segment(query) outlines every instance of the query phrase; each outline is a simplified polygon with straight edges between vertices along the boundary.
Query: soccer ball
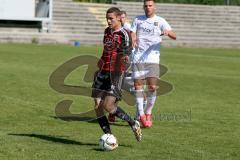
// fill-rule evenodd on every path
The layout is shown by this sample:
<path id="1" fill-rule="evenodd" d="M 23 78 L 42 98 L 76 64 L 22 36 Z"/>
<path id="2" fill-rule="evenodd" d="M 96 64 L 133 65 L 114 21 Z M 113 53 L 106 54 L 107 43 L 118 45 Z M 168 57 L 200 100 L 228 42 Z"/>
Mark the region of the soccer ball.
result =
<path id="1" fill-rule="evenodd" d="M 115 136 L 111 134 L 105 134 L 101 136 L 99 140 L 99 145 L 102 150 L 106 151 L 110 151 L 116 149 L 118 146 L 117 140 Z"/>

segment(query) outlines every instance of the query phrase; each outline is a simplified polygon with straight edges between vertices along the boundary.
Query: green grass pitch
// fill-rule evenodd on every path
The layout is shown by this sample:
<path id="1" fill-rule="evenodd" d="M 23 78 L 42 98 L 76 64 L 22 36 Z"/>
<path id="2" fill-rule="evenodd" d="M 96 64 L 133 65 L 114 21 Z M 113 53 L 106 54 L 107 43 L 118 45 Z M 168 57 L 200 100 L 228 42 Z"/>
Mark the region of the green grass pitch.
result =
<path id="1" fill-rule="evenodd" d="M 87 54 L 100 57 L 102 47 L 85 46 L 77 47 L 62 45 L 49 45 L 0 44 L 0 160 L 104 160 L 108 159 L 121 160 L 144 160 L 148 159 L 159 160 L 238 160 L 240 156 L 240 98 L 240 50 L 234 49 L 211 49 L 171 48 L 163 48 L 161 52 L 161 63 L 168 67 L 168 72 L 161 78 L 174 86 L 174 90 L 167 94 L 158 97 L 154 109 L 155 121 L 152 129 L 143 129 L 143 141 L 139 143 L 135 139 L 132 132 L 125 122 L 119 120 L 112 127 L 113 133 L 118 139 L 120 146 L 114 152 L 103 152 L 98 149 L 98 139 L 103 134 L 97 123 L 93 122 L 73 121 L 65 121 L 55 118 L 55 105 L 62 100 L 74 100 L 70 112 L 77 113 L 93 109 L 93 103 L 91 98 L 84 96 L 58 93 L 49 86 L 49 78 L 52 72 L 62 64 L 74 57 Z M 90 86 L 92 84 L 83 84 L 82 79 L 87 67 L 83 66 L 73 71 L 65 80 L 65 84 Z M 121 106 L 134 116 L 134 107 L 121 102 Z"/>

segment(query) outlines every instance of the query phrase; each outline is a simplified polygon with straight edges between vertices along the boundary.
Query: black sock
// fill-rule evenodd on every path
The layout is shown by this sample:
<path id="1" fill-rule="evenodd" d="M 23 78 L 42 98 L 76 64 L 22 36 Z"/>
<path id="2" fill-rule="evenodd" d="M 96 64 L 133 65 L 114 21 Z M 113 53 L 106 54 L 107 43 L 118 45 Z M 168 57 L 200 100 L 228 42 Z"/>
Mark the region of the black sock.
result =
<path id="1" fill-rule="evenodd" d="M 97 118 L 97 120 L 101 128 L 106 135 L 108 132 L 108 134 L 112 134 L 111 131 L 109 123 L 107 118 L 104 114 L 104 116 Z"/>
<path id="2" fill-rule="evenodd" d="M 130 126 L 134 125 L 135 123 L 135 121 L 124 111 L 119 107 L 117 107 L 116 111 L 112 114 L 119 118 L 128 122 Z"/>

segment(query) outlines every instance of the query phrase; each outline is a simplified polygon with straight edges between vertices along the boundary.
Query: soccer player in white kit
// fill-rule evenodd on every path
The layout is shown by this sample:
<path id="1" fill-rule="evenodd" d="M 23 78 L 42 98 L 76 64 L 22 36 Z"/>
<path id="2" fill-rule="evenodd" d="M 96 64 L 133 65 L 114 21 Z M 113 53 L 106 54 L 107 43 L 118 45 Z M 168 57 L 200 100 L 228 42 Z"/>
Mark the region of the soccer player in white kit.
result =
<path id="1" fill-rule="evenodd" d="M 162 41 L 162 35 L 167 36 L 176 41 L 176 34 L 168 23 L 165 19 L 154 14 L 156 10 L 155 4 L 155 0 L 144 0 L 144 4 L 143 6 L 145 13 L 145 15 L 135 17 L 132 24 L 131 29 L 131 33 L 133 44 L 135 50 L 132 55 L 133 71 L 133 75 L 134 82 L 136 103 L 137 107 L 137 111 L 139 115 L 139 119 L 141 122 L 143 127 L 147 127 L 147 128 L 152 126 L 152 109 L 154 105 L 156 98 L 157 81 L 159 78 L 160 70 L 159 66 L 160 60 L 160 45 Z M 143 99 L 144 92 L 143 88 L 145 81 L 148 89 L 147 96 L 147 106 L 144 112 L 143 105 L 144 97 Z"/>
<path id="2" fill-rule="evenodd" d="M 127 21 L 127 15 L 126 11 L 121 11 L 121 20 L 120 18 L 123 29 L 124 28 L 128 31 L 130 31 L 131 27 L 131 23 L 130 25 Z"/>

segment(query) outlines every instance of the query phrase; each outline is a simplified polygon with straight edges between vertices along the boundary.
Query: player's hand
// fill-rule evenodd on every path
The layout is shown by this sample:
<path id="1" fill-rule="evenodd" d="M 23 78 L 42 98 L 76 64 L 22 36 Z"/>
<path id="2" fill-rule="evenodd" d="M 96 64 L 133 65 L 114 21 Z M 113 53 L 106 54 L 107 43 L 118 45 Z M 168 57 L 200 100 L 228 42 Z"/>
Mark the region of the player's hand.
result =
<path id="1" fill-rule="evenodd" d="M 163 33 L 163 35 L 168 36 L 169 34 L 169 30 L 164 30 Z"/>
<path id="2" fill-rule="evenodd" d="M 137 46 L 137 41 L 134 41 L 132 44 L 132 48 L 136 48 Z"/>
<path id="3" fill-rule="evenodd" d="M 125 55 L 127 56 L 123 56 L 121 59 L 121 61 L 125 63 L 129 63 L 129 56 Z"/>
<path id="4" fill-rule="evenodd" d="M 170 37 L 172 39 L 176 40 L 176 33 L 174 31 L 170 30 L 164 30 L 163 33 L 164 35 Z"/>

